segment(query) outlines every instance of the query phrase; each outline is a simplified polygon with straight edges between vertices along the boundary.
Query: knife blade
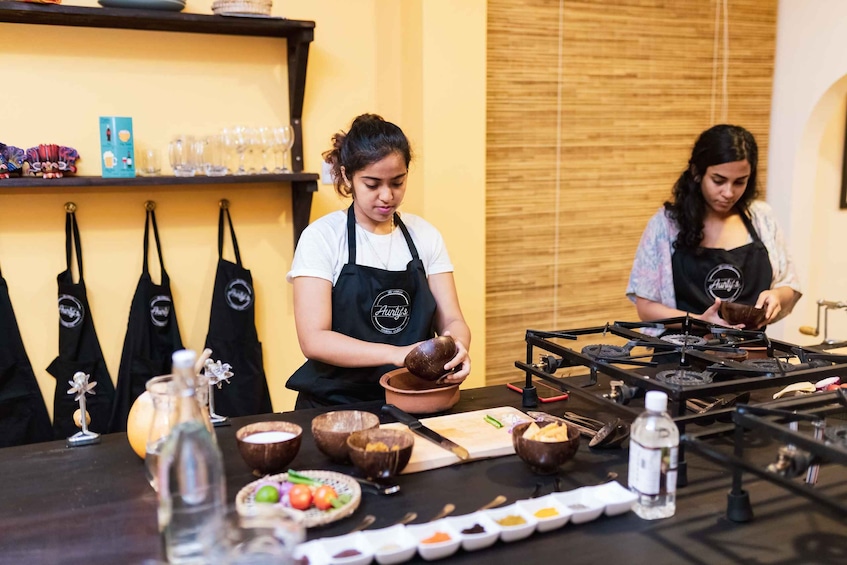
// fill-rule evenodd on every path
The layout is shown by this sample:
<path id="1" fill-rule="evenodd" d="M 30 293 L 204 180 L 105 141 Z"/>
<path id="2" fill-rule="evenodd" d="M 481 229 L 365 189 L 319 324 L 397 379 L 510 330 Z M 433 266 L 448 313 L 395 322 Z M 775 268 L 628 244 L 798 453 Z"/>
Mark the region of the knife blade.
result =
<path id="1" fill-rule="evenodd" d="M 408 426 L 411 431 L 424 438 L 455 454 L 460 460 L 465 461 L 469 459 L 469 453 L 466 449 L 431 429 L 422 424 L 418 419 L 402 410 L 391 404 L 387 404 L 382 407 L 383 412 L 390 415 L 400 422 Z"/>

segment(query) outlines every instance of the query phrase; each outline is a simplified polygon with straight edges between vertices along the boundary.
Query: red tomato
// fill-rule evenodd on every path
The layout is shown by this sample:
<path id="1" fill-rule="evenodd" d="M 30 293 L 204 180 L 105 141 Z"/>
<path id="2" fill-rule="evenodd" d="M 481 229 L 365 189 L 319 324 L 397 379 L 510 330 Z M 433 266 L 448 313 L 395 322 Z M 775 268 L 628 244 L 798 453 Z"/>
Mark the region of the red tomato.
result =
<path id="1" fill-rule="evenodd" d="M 332 507 L 332 500 L 337 499 L 337 493 L 330 485 L 323 485 L 317 489 L 314 495 L 314 505 L 321 510 L 326 510 Z"/>
<path id="2" fill-rule="evenodd" d="M 306 510 L 311 506 L 312 500 L 312 494 L 310 489 L 307 485 L 295 484 L 288 493 L 290 505 L 294 508 L 300 510 Z"/>

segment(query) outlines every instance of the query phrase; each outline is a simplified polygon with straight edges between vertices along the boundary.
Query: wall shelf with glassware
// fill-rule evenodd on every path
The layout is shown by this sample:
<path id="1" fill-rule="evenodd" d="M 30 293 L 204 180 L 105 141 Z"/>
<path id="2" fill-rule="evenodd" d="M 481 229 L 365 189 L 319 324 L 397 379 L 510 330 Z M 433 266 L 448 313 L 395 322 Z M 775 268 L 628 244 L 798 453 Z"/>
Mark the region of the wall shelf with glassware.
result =
<path id="1" fill-rule="evenodd" d="M 294 173 L 214 177 L 139 177 L 128 179 L 112 179 L 82 176 L 59 179 L 8 179 L 0 181 L 0 187 L 70 187 L 184 185 L 273 182 L 287 182 L 292 184 L 292 209 L 295 244 L 309 220 L 313 193 L 317 191 L 318 174 L 303 172 L 302 115 L 309 47 L 314 37 L 315 22 L 272 17 L 234 17 L 139 9 L 89 7 L 7 1 L 0 1 L 0 23 L 10 23 L 137 30 L 285 38 L 287 43 L 289 106 L 290 121 L 294 132 L 294 144 L 291 149 L 291 166 Z"/>

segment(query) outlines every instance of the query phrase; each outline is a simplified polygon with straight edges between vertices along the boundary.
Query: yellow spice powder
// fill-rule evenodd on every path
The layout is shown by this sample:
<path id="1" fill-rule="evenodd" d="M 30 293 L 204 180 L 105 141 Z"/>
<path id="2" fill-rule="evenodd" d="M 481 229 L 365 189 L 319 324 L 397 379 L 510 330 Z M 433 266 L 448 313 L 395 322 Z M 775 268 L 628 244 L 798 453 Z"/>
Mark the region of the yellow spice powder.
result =
<path id="1" fill-rule="evenodd" d="M 547 507 L 538 510 L 534 514 L 535 517 L 540 518 L 547 518 L 554 517 L 559 515 L 558 511 L 552 507 Z"/>

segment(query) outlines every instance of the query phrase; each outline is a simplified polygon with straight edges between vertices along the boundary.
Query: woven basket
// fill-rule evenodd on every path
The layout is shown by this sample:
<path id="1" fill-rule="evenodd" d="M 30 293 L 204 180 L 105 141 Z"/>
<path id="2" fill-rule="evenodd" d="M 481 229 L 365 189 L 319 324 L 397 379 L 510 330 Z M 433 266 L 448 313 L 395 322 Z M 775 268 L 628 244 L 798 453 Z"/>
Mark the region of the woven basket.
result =
<path id="1" fill-rule="evenodd" d="M 272 4 L 272 0 L 215 0 L 212 5 L 212 10 L 215 15 L 240 15 L 238 14 L 270 16 Z"/>
<path id="2" fill-rule="evenodd" d="M 306 470 L 299 473 L 333 487 L 338 495 L 349 494 L 351 498 L 350 502 L 340 508 L 323 511 L 313 507 L 303 512 L 303 525 L 307 528 L 324 525 L 344 518 L 352 514 L 359 506 L 361 499 L 361 489 L 357 481 L 351 477 L 337 472 L 314 470 Z M 282 482 L 286 480 L 287 473 L 266 476 L 259 480 L 251 482 L 240 490 L 236 496 L 236 510 L 243 516 L 250 516 L 254 514 L 255 506 L 254 496 L 257 489 L 269 481 Z"/>

